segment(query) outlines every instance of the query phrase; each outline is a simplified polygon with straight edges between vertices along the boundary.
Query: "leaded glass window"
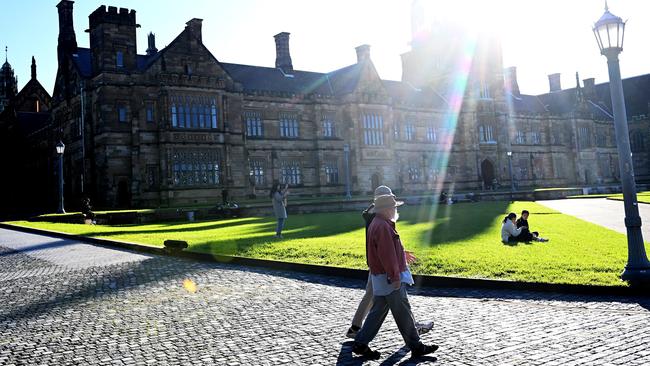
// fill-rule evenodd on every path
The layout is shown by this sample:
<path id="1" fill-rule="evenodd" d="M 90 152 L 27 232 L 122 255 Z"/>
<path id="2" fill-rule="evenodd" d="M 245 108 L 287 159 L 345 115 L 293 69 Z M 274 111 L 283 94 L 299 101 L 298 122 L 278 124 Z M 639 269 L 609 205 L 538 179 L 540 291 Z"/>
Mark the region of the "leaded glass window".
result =
<path id="1" fill-rule="evenodd" d="M 299 124 L 296 115 L 283 113 L 279 116 L 280 122 L 280 136 L 282 137 L 297 138 L 299 135 Z"/>
<path id="2" fill-rule="evenodd" d="M 323 115 L 322 123 L 323 137 L 330 138 L 336 137 L 335 136 L 335 128 L 334 119 L 332 115 Z"/>
<path id="3" fill-rule="evenodd" d="M 215 98 L 207 96 L 181 96 L 174 96 L 170 98 L 170 108 L 171 124 L 173 128 L 188 129 L 218 129 L 218 107 Z"/>
<path id="4" fill-rule="evenodd" d="M 362 116 L 362 121 L 364 141 L 364 145 L 384 145 L 383 124 L 383 118 L 381 115 L 374 113 L 367 113 Z"/>
<path id="5" fill-rule="evenodd" d="M 325 172 L 326 184 L 338 184 L 339 182 L 339 172 L 337 163 L 334 161 L 329 161 L 331 162 L 326 162 L 324 168 L 325 168 Z"/>
<path id="6" fill-rule="evenodd" d="M 294 161 L 288 162 L 283 162 L 281 166 L 281 183 L 284 184 L 295 185 L 299 185 L 302 183 L 301 176 L 301 169 L 299 163 Z"/>
<path id="7" fill-rule="evenodd" d="M 173 184 L 176 186 L 200 186 L 219 185 L 221 181 L 220 175 L 221 171 L 220 155 L 218 150 L 210 149 L 175 149 L 172 154 L 172 170 Z"/>
<path id="8" fill-rule="evenodd" d="M 246 128 L 246 135 L 249 137 L 263 137 L 263 124 L 260 112 L 245 112 L 244 117 Z"/>
<path id="9" fill-rule="evenodd" d="M 408 167 L 408 173 L 409 181 L 411 182 L 415 182 L 419 181 L 421 174 L 421 166 L 415 161 L 410 161 Z"/>
<path id="10" fill-rule="evenodd" d="M 426 131 L 426 138 L 427 142 L 433 143 L 437 142 L 437 133 L 436 128 L 432 125 L 428 125 Z"/>
<path id="11" fill-rule="evenodd" d="M 251 181 L 257 186 L 261 186 L 265 184 L 264 165 L 264 161 L 259 159 L 250 159 L 250 171 L 249 173 Z"/>
<path id="12" fill-rule="evenodd" d="M 405 140 L 410 141 L 416 140 L 415 139 L 415 127 L 414 123 L 410 122 L 407 122 L 405 125 Z"/>

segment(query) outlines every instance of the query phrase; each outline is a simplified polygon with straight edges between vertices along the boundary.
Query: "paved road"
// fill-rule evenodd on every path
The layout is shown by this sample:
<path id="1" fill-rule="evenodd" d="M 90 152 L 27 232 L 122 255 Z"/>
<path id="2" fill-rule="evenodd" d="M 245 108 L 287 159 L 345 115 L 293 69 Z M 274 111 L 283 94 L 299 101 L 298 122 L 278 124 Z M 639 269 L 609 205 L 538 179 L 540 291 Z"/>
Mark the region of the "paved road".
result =
<path id="1" fill-rule="evenodd" d="M 597 224 L 624 234 L 626 234 L 626 229 L 624 223 L 624 219 L 625 215 L 623 201 L 608 200 L 604 198 L 600 199 L 571 199 L 540 201 L 536 202 L 548 207 L 569 215 L 577 217 L 583 220 Z M 642 221 L 642 231 L 645 242 L 650 241 L 650 204 L 638 203 L 639 211 Z"/>
<path id="2" fill-rule="evenodd" d="M 410 359 L 390 316 L 372 346 L 383 352 L 381 361 L 364 363 L 350 354 L 350 343 L 343 336 L 356 305 L 362 295 L 362 281 L 250 268 L 226 264 L 203 263 L 158 256 L 142 255 L 43 236 L 0 230 L 0 365 L 282 365 L 370 365 L 417 364 Z M 460 289 L 415 289 L 410 299 L 417 319 L 435 319 L 437 325 L 423 340 L 441 345 L 435 356 L 416 361 L 423 365 L 646 365 L 650 364 L 650 338 L 646 335 L 650 324 L 650 299 L 589 297 L 570 295 Z M 199 288 L 194 294 L 182 287 L 184 279 L 192 279 Z"/>

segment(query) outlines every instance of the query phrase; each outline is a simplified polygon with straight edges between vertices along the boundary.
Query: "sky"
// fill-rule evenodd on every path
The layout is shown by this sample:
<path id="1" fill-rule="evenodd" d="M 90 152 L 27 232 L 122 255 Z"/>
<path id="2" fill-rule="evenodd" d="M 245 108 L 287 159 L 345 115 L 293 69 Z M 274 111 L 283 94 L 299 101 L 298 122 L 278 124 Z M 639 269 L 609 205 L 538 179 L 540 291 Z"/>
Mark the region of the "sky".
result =
<path id="1" fill-rule="evenodd" d="M 322 72 L 329 72 L 356 62 L 355 47 L 365 43 L 371 45 L 371 57 L 382 79 L 401 80 L 401 54 L 410 50 L 412 0 L 106 0 L 77 0 L 74 5 L 74 23 L 79 47 L 88 47 L 88 15 L 102 4 L 136 9 L 139 28 L 137 32 L 138 53 L 144 54 L 147 46 L 146 36 L 150 32 L 156 33 L 156 48 L 161 49 L 175 38 L 184 28 L 187 21 L 193 18 L 203 18 L 203 41 L 219 61 L 273 67 L 275 59 L 274 35 L 282 31 L 290 32 L 291 57 L 295 69 Z M 604 11 L 604 0 L 422 0 L 426 19 L 452 19 L 480 31 L 495 32 L 501 36 L 503 45 L 504 67 L 516 66 L 520 90 L 527 95 L 548 92 L 548 74 L 562 73 L 562 88 L 574 87 L 576 70 L 582 79 L 594 77 L 598 83 L 608 81 L 606 61 L 599 53 L 591 27 Z M 39 80 L 51 94 L 56 73 L 56 50 L 58 30 L 57 0 L 5 0 L 0 3 L 0 47 L 8 46 L 8 60 L 18 75 L 20 88 L 29 80 L 31 56 L 36 56 Z M 609 0 L 610 11 L 627 21 L 624 50 L 620 57 L 623 77 L 650 73 L 650 65 L 647 39 L 650 34 L 650 1 L 632 0 Z"/>

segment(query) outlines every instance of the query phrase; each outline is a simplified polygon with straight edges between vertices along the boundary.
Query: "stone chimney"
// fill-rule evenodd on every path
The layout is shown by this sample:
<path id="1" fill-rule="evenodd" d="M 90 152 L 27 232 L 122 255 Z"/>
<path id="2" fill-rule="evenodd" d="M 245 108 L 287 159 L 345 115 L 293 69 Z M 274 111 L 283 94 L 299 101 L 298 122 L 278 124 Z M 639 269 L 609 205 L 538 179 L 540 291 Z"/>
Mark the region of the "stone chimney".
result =
<path id="1" fill-rule="evenodd" d="M 274 37 L 276 45 L 276 56 L 275 67 L 280 69 L 286 74 L 292 74 L 293 72 L 292 60 L 291 60 L 289 44 L 289 37 L 290 33 L 286 32 L 282 32 L 275 35 Z"/>
<path id="2" fill-rule="evenodd" d="M 505 68 L 504 73 L 504 78 L 506 91 L 510 93 L 515 96 L 520 96 L 520 90 L 518 84 L 516 68 L 515 66 Z"/>
<path id="3" fill-rule="evenodd" d="M 148 35 L 148 47 L 146 51 L 147 56 L 151 56 L 157 53 L 159 51 L 158 50 L 155 45 L 155 36 L 151 31 Z"/>
<path id="4" fill-rule="evenodd" d="M 59 30 L 57 52 L 59 62 L 61 64 L 62 58 L 65 54 L 76 53 L 77 45 L 73 22 L 73 7 L 74 1 L 63 0 L 57 5 L 59 18 Z"/>
<path id="5" fill-rule="evenodd" d="M 357 63 L 361 63 L 362 62 L 370 59 L 370 45 L 366 44 L 359 46 L 355 48 L 357 56 Z"/>
<path id="6" fill-rule="evenodd" d="M 550 90 L 550 92 L 554 92 L 561 91 L 561 74 L 559 73 L 556 73 L 548 75 Z"/>
<path id="7" fill-rule="evenodd" d="M 36 64 L 34 56 L 32 56 L 31 73 L 31 78 L 32 80 L 36 80 L 37 78 Z"/>
<path id="8" fill-rule="evenodd" d="M 186 28 L 189 29 L 190 33 L 193 34 L 202 44 L 202 19 L 194 18 L 192 19 L 186 23 Z"/>
<path id="9" fill-rule="evenodd" d="M 595 88 L 595 79 L 593 78 L 586 78 L 588 79 L 583 79 L 583 87 L 585 96 L 589 99 L 593 99 L 596 95 Z"/>

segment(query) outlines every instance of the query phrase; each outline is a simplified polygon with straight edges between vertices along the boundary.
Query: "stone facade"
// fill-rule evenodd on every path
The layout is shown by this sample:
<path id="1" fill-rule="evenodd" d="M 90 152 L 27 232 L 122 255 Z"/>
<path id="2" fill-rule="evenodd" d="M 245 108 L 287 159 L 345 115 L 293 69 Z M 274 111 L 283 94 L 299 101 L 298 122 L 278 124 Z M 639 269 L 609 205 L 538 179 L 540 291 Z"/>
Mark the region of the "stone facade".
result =
<path id="1" fill-rule="evenodd" d="M 289 33 L 275 35 L 277 55 L 275 68 L 222 63 L 202 44 L 202 19 L 190 19 L 185 28 L 164 50 L 156 50 L 154 34 L 150 34 L 147 55 L 137 55 L 135 11 L 102 6 L 89 16 L 90 49 L 77 47 L 72 20 L 72 0 L 59 2 L 59 66 L 53 98 L 53 128 L 66 144 L 66 196 L 75 200 L 89 194 L 98 206 L 149 207 L 217 202 L 225 188 L 236 198 L 267 194 L 272 181 L 288 182 L 294 195 L 345 195 L 349 179 L 351 193 L 370 193 L 378 184 L 388 184 L 401 193 L 429 192 L 435 194 L 442 190 L 482 190 L 510 184 L 510 162 L 515 183 L 521 187 L 611 183 L 617 181 L 618 164 L 606 86 L 586 82 L 584 87 L 562 90 L 557 83 L 556 91 L 536 97 L 519 93 L 514 68 L 503 70 L 499 41 L 460 34 L 456 38 L 431 36 L 414 43 L 411 51 L 403 55 L 403 81 L 381 80 L 374 67 L 368 44 L 357 47 L 357 63 L 326 74 L 294 70 L 289 50 Z M 630 107 L 631 134 L 640 133 L 634 157 L 638 178 L 649 179 L 647 134 L 649 124 L 646 102 L 643 117 Z"/>

